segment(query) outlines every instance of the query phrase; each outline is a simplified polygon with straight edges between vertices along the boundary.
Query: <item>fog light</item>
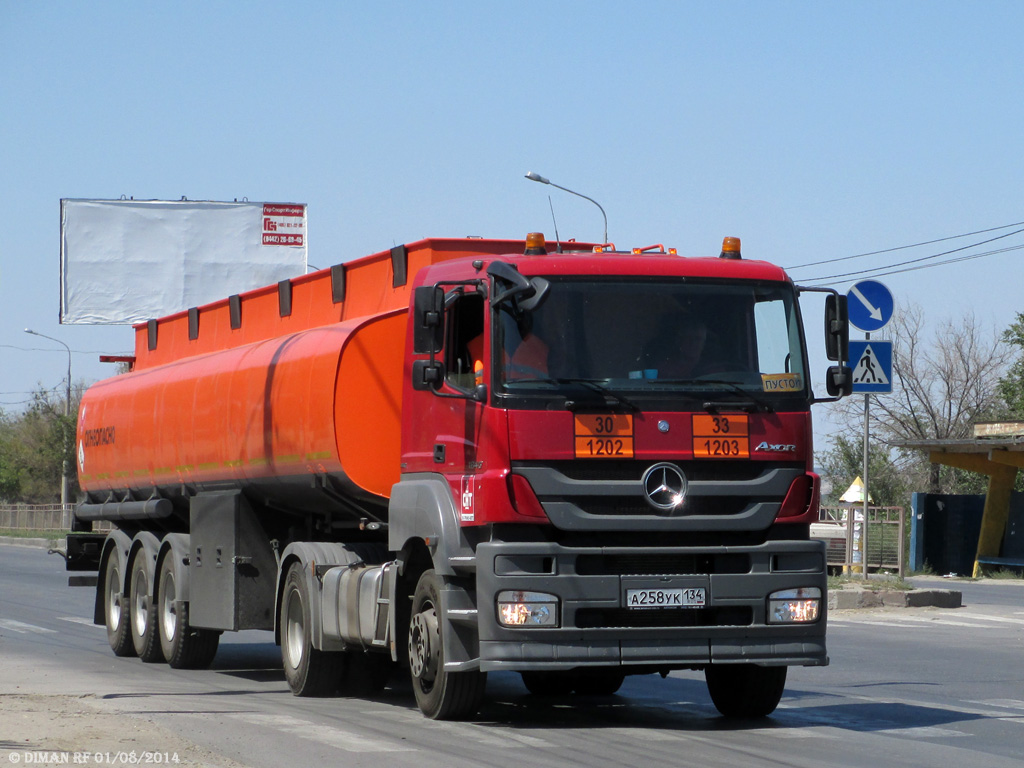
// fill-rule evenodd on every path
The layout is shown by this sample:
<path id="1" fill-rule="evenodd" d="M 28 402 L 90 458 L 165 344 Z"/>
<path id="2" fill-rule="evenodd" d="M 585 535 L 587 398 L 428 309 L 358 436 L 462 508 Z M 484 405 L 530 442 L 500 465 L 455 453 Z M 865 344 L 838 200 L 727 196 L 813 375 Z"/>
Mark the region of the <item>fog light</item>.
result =
<path id="1" fill-rule="evenodd" d="M 810 587 L 777 591 L 768 596 L 768 615 L 767 620 L 769 624 L 810 623 L 818 620 L 821 613 L 821 589 L 816 587 Z"/>
<path id="2" fill-rule="evenodd" d="M 559 627 L 558 608 L 558 598 L 551 594 L 523 591 L 502 591 L 497 595 L 498 618 L 502 625 L 508 627 Z"/>

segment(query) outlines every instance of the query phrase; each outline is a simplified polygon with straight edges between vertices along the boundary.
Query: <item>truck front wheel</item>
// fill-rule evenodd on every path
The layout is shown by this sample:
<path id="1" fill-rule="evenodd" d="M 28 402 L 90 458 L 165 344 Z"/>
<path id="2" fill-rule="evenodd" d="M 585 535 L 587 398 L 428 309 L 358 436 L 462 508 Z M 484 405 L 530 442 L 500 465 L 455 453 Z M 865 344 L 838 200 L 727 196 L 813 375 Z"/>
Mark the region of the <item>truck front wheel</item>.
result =
<path id="1" fill-rule="evenodd" d="M 129 624 L 130 621 L 125 599 L 122 595 L 122 575 L 117 553 L 111 552 L 106 562 L 102 590 L 105 622 L 109 644 L 115 656 L 124 657 L 136 655 Z"/>
<path id="2" fill-rule="evenodd" d="M 440 580 L 433 570 L 428 570 L 420 577 L 414 593 L 408 639 L 408 648 L 411 678 L 416 701 L 422 713 L 430 719 L 443 720 L 465 719 L 475 714 L 482 700 L 486 684 L 486 674 L 479 671 L 449 672 L 444 671 L 444 658 L 440 596 L 441 586 Z"/>
<path id="3" fill-rule="evenodd" d="M 321 651 L 312 646 L 311 599 L 304 566 L 300 561 L 290 565 L 285 581 L 281 602 L 279 622 L 282 657 L 286 678 L 294 695 L 302 697 L 323 696 L 335 693 L 346 663 L 346 653 Z"/>
<path id="4" fill-rule="evenodd" d="M 705 669 L 706 682 L 713 702 L 720 713 L 727 718 L 748 719 L 768 716 L 775 710 L 783 695 L 788 667 L 766 667 L 753 664 L 737 664 L 733 665 L 712 665 Z"/>

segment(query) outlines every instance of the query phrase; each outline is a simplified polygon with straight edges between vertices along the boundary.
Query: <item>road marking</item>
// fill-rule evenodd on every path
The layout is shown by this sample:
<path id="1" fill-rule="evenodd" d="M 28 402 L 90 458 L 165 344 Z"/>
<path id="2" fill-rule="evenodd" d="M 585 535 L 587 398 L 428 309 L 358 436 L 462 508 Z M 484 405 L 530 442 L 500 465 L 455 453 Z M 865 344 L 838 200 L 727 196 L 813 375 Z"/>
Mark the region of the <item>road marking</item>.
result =
<path id="1" fill-rule="evenodd" d="M 884 625 L 888 627 L 902 627 L 907 628 L 924 624 L 935 626 L 963 627 L 978 629 L 991 629 L 990 625 L 974 622 L 967 622 L 939 616 L 919 616 L 901 615 L 894 620 L 888 616 L 845 617 L 837 621 L 829 618 L 829 624 L 871 624 Z M 975 618 L 989 621 L 989 617 L 960 614 L 955 615 L 967 618 Z"/>
<path id="2" fill-rule="evenodd" d="M 965 618 L 1011 624 L 1024 625 L 1024 619 L 1016 619 L 982 614 L 960 613 L 956 615 Z"/>
<path id="3" fill-rule="evenodd" d="M 283 732 L 300 738 L 312 740 L 351 752 L 405 752 L 418 750 L 415 746 L 388 742 L 341 729 L 334 726 L 321 725 L 285 715 L 275 715 L 256 713 L 226 713 L 228 716 L 246 723 Z"/>
<path id="4" fill-rule="evenodd" d="M 821 739 L 835 739 L 841 735 L 834 725 L 825 725 L 815 724 L 801 727 L 791 727 L 781 726 L 745 729 L 745 733 L 788 739 L 808 739 L 812 738 Z M 679 739 L 686 740 L 689 735 L 682 735 Z M 649 737 L 640 734 L 639 738 L 644 739 Z M 795 716 L 799 716 L 797 712 L 789 711 Z M 780 710 L 785 709 L 780 704 Z M 788 707 L 791 711 L 794 707 Z"/>
<path id="5" fill-rule="evenodd" d="M 897 727 L 878 730 L 874 733 L 896 736 L 900 738 L 920 739 L 935 738 L 967 737 L 972 735 L 963 731 L 932 726 L 924 726 L 920 727 Z"/>
<path id="6" fill-rule="evenodd" d="M 1024 701 L 1011 699 L 992 699 L 990 700 L 969 700 L 967 703 L 977 704 L 987 706 L 998 707 L 1012 709 L 1019 709 L 1024 710 Z"/>
<path id="7" fill-rule="evenodd" d="M 48 633 L 56 633 L 56 630 L 46 628 L 9 619 L 0 619 L 0 629 L 5 629 L 22 634 L 29 633 L 43 634 Z"/>
<path id="8" fill-rule="evenodd" d="M 90 619 L 82 617 L 60 617 L 59 620 L 64 621 L 75 623 L 92 627 L 100 627 L 104 625 L 97 625 Z"/>

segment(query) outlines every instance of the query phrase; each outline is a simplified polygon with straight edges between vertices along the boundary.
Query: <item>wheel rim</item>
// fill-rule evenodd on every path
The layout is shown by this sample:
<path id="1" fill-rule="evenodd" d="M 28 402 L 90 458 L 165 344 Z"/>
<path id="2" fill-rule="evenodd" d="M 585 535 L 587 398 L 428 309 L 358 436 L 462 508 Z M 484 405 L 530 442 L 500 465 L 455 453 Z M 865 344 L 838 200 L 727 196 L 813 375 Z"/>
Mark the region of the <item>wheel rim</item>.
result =
<path id="1" fill-rule="evenodd" d="M 120 576 L 119 569 L 115 563 L 108 568 L 107 577 L 107 607 L 108 627 L 114 631 L 120 626 L 121 622 L 122 607 L 120 597 Z"/>
<path id="2" fill-rule="evenodd" d="M 140 569 L 136 572 L 134 584 L 132 606 L 132 617 L 136 634 L 140 638 L 145 637 L 148 623 L 148 579 L 144 569 Z"/>
<path id="3" fill-rule="evenodd" d="M 305 636 L 303 618 L 303 607 L 301 597 L 296 590 L 290 590 L 287 596 L 285 636 L 286 643 L 285 652 L 286 660 L 291 668 L 298 669 L 303 660 Z"/>
<path id="4" fill-rule="evenodd" d="M 432 605 L 427 605 L 425 610 L 415 615 L 410 622 L 409 647 L 410 673 L 423 685 L 424 689 L 429 689 L 436 678 L 440 662 L 439 633 L 436 612 Z"/>
<path id="5" fill-rule="evenodd" d="M 176 593 L 173 573 L 167 571 L 164 576 L 160 589 L 161 625 L 164 636 L 168 641 L 173 640 L 176 631 L 177 619 L 175 605 Z"/>

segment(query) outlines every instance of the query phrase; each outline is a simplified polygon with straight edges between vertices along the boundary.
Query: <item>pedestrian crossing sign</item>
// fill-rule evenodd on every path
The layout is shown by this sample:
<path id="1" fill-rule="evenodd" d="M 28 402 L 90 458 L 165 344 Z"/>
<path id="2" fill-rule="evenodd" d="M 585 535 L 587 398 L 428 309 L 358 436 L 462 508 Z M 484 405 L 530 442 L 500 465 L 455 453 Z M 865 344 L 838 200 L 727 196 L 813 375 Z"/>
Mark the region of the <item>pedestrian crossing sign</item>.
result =
<path id="1" fill-rule="evenodd" d="M 880 340 L 858 341 L 850 340 L 849 345 L 850 362 L 853 372 L 853 393 L 892 393 L 892 342 Z"/>

